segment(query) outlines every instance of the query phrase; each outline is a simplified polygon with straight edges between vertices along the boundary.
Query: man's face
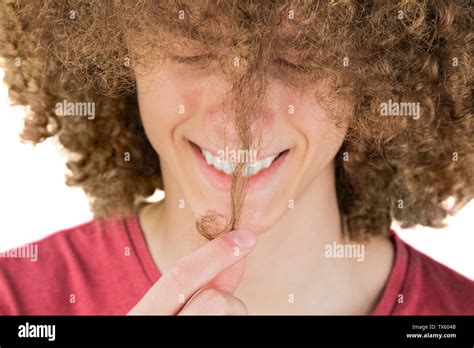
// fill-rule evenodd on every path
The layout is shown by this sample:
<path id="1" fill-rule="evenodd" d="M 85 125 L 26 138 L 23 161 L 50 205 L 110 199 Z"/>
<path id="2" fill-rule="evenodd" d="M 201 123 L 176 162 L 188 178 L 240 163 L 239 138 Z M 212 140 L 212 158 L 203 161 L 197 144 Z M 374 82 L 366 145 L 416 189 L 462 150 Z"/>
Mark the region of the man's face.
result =
<path id="1" fill-rule="evenodd" d="M 199 49 L 179 48 L 170 53 L 173 58 L 168 59 L 154 72 L 137 69 L 137 83 L 139 104 L 143 124 L 150 143 L 159 155 L 166 191 L 172 187 L 197 218 L 212 210 L 230 218 L 230 201 L 231 173 L 235 162 L 246 162 L 249 181 L 240 226 L 261 233 L 275 224 L 323 171 L 328 169 L 343 140 L 346 131 L 345 127 L 336 127 L 313 95 L 315 89 L 329 89 L 328 84 L 320 83 L 307 92 L 298 92 L 281 79 L 269 77 L 261 104 L 257 109 L 251 131 L 255 138 L 249 151 L 239 148 L 238 132 L 235 125 L 235 109 L 232 105 L 233 97 L 231 82 L 223 77 L 216 63 L 206 57 L 206 53 Z"/>

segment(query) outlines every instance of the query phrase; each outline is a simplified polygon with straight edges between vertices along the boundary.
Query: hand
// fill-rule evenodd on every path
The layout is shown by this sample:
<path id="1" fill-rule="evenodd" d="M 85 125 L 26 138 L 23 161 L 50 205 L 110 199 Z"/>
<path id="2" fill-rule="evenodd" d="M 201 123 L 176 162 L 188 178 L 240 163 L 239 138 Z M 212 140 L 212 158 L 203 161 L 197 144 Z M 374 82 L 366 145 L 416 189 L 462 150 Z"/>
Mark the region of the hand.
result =
<path id="1" fill-rule="evenodd" d="M 244 303 L 233 295 L 241 280 L 244 272 L 246 256 L 252 251 L 256 243 L 256 236 L 251 232 L 244 229 L 223 234 L 193 253 L 179 260 L 167 273 L 163 274 L 138 303 L 129 313 L 129 315 L 178 315 L 187 314 L 200 315 L 207 314 L 238 315 L 247 314 L 247 309 Z"/>

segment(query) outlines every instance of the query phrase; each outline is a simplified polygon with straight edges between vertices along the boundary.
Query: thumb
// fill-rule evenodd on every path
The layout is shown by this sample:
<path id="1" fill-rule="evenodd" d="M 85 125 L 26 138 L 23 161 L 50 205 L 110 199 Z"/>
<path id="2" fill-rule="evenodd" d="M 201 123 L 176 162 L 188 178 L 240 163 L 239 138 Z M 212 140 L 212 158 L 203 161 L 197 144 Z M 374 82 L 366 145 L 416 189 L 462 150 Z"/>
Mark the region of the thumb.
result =
<path id="1" fill-rule="evenodd" d="M 205 286 L 210 287 L 230 293 L 234 293 L 237 288 L 242 280 L 245 269 L 246 260 L 245 258 L 230 267 L 224 270 L 220 273 Z"/>

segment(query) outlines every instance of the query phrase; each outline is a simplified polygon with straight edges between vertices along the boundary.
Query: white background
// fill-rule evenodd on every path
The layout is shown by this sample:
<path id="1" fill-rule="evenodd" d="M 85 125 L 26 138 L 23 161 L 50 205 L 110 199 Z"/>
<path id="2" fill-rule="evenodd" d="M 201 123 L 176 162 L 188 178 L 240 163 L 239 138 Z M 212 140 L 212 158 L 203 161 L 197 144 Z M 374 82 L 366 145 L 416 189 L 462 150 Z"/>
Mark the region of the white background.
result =
<path id="1" fill-rule="evenodd" d="M 53 141 L 49 140 L 35 147 L 19 142 L 19 136 L 25 111 L 24 107 L 10 107 L 6 86 L 0 82 L 0 150 L 0 252 L 37 240 L 61 229 L 68 228 L 92 219 L 87 200 L 81 189 L 68 187 L 64 184 L 65 172 L 65 158 L 59 154 Z M 448 219 L 448 226 L 443 229 L 417 228 L 403 231 L 396 225 L 392 226 L 405 241 L 439 261 L 474 280 L 474 200 L 455 216 Z M 0 69 L 0 81 L 3 79 L 3 70 Z"/>

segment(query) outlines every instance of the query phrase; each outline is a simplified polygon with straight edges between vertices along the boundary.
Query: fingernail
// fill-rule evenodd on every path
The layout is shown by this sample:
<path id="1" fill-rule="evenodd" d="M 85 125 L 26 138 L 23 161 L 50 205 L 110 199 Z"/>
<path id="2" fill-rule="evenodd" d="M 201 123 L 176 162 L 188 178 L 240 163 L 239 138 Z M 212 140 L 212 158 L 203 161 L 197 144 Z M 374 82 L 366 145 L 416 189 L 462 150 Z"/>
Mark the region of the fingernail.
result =
<path id="1" fill-rule="evenodd" d="M 251 231 L 243 229 L 241 230 L 237 230 L 233 232 L 233 239 L 236 245 L 241 249 L 245 250 L 253 248 L 256 243 L 256 237 Z"/>

